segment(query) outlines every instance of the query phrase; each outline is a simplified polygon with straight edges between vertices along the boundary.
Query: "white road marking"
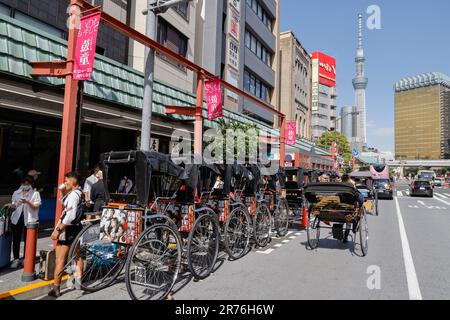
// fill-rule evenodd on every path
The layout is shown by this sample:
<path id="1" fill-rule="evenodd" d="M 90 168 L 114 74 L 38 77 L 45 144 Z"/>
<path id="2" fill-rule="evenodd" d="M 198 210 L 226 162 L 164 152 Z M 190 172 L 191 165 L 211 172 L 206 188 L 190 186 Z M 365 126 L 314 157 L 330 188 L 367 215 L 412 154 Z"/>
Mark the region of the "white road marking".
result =
<path id="1" fill-rule="evenodd" d="M 439 198 L 435 197 L 434 198 L 434 199 L 443 203 L 449 206 L 450 206 L 450 203 Z"/>
<path id="2" fill-rule="evenodd" d="M 403 195 L 402 191 L 397 191 L 397 195 L 398 197 L 402 197 Z"/>
<path id="3" fill-rule="evenodd" d="M 303 234 L 300 232 L 298 233 L 296 233 L 295 236 L 297 236 L 297 237 Z"/>
<path id="4" fill-rule="evenodd" d="M 408 287 L 409 295 L 410 300 L 422 300 L 422 297 L 419 285 L 411 252 L 405 228 L 400 208 L 399 202 L 397 198 L 395 198 L 397 218 L 398 217 L 400 235 L 402 244 L 403 254 L 404 261 Z"/>
<path id="5" fill-rule="evenodd" d="M 292 240 L 297 238 L 295 237 L 297 236 L 292 236 L 288 238 Z"/>
<path id="6" fill-rule="evenodd" d="M 259 253 L 264 254 L 268 254 L 272 253 L 275 249 L 268 249 L 264 251 L 256 251 Z"/>
<path id="7" fill-rule="evenodd" d="M 447 199 L 448 199 L 448 197 L 442 194 L 436 193 L 434 194 L 442 198 Z"/>
<path id="8" fill-rule="evenodd" d="M 279 248 L 283 246 L 282 244 L 278 244 L 274 245 L 274 247 Z"/>
<path id="9" fill-rule="evenodd" d="M 282 243 L 289 243 L 291 241 L 289 240 L 283 240 Z"/>

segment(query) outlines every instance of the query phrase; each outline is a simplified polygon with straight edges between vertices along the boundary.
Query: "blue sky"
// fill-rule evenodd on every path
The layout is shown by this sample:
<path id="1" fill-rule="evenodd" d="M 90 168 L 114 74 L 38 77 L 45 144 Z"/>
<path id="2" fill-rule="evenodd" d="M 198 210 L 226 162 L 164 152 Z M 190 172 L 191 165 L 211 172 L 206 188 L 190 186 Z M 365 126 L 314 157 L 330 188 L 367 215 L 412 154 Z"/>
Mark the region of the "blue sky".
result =
<path id="1" fill-rule="evenodd" d="M 448 16 L 450 12 L 450 1 L 446 0 L 413 1 L 407 0 L 317 0 L 313 1 L 297 0 L 281 0 L 281 31 L 292 30 L 309 52 L 319 50 L 337 58 L 338 107 L 354 104 L 354 94 L 352 83 L 355 71 L 354 57 L 357 44 L 357 15 L 361 12 L 364 16 L 364 43 L 366 59 L 366 75 L 369 79 L 367 94 L 368 124 L 368 144 L 384 151 L 394 151 L 394 97 L 393 86 L 396 81 L 404 77 L 432 71 L 439 71 L 450 75 L 450 20 Z M 381 10 L 381 30 L 368 30 L 365 23 L 369 16 L 366 12 L 369 5 L 378 5 Z"/>

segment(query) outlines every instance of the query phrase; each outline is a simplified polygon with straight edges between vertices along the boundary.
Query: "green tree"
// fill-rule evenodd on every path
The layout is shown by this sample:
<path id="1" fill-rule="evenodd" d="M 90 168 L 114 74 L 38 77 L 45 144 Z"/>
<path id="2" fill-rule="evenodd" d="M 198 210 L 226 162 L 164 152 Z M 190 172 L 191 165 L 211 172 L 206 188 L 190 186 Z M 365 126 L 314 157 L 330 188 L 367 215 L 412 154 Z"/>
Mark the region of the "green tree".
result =
<path id="1" fill-rule="evenodd" d="M 352 152 L 349 143 L 347 139 L 342 133 L 336 132 L 336 135 L 337 145 L 339 149 L 339 155 L 343 157 L 345 162 L 347 163 L 351 160 L 352 154 Z M 331 147 L 335 140 L 335 132 L 324 132 L 321 137 L 317 142 L 316 145 L 325 149 L 330 150 Z"/>
<path id="2" fill-rule="evenodd" d="M 235 158 L 237 159 L 246 158 L 250 154 L 251 150 L 258 150 L 259 144 L 258 138 L 259 132 L 258 127 L 254 124 L 245 124 L 240 122 L 234 121 L 226 121 L 222 118 L 217 121 L 219 125 L 219 130 L 222 135 L 223 139 L 219 140 L 214 139 L 208 143 L 204 143 L 204 149 L 207 145 L 214 146 L 219 143 L 224 144 L 222 145 L 223 151 L 223 159 L 225 160 L 227 157 L 226 150 L 227 152 L 227 143 L 226 139 L 227 135 L 227 130 L 232 130 L 233 132 L 237 132 L 248 133 L 252 132 L 256 135 L 252 136 L 247 136 L 244 141 L 235 137 L 234 137 L 233 141 L 227 141 L 235 146 L 232 151 Z"/>

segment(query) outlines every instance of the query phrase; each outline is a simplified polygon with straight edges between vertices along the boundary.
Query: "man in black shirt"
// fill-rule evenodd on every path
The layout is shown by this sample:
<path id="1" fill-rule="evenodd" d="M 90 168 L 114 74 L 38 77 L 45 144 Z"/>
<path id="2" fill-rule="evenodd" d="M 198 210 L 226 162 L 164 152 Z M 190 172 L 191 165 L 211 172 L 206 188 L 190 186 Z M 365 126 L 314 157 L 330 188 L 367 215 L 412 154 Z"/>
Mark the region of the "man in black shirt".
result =
<path id="1" fill-rule="evenodd" d="M 100 218 L 102 209 L 105 203 L 105 190 L 102 171 L 97 171 L 96 176 L 98 180 L 96 183 L 92 185 L 90 196 L 91 201 L 94 203 L 93 208 L 93 212 L 96 213 L 96 218 Z"/>

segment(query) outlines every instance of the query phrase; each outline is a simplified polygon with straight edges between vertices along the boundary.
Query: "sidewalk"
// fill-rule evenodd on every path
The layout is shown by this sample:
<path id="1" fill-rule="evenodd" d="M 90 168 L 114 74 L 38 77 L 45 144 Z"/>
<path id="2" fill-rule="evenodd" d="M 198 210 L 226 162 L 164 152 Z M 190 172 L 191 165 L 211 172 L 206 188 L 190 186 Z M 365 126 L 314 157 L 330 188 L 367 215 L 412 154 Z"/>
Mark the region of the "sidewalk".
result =
<path id="1" fill-rule="evenodd" d="M 38 279 L 32 282 L 22 282 L 21 277 L 23 272 L 23 268 L 15 269 L 11 269 L 7 267 L 0 270 L 0 300 L 5 298 L 4 294 L 9 292 L 10 295 L 16 295 L 20 299 L 27 299 L 27 292 L 31 290 L 36 289 L 44 285 L 42 280 Z M 37 244 L 36 261 L 36 265 L 35 269 L 38 273 L 39 255 L 40 250 L 52 250 L 53 246 L 53 242 L 50 238 L 50 230 L 44 228 L 39 232 Z M 23 254 L 24 246 L 22 242 L 21 251 L 21 257 Z"/>

